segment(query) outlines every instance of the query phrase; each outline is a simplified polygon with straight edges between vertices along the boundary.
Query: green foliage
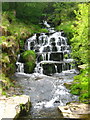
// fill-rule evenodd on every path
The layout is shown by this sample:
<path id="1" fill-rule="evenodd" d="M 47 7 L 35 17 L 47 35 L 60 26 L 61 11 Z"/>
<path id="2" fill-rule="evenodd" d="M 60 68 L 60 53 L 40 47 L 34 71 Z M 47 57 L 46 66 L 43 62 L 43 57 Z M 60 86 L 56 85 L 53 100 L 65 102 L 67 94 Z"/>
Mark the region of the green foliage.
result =
<path id="1" fill-rule="evenodd" d="M 24 68 L 25 72 L 26 73 L 33 73 L 33 71 L 35 67 L 35 63 L 34 63 L 30 61 L 31 62 L 26 62 L 25 65 L 25 70 Z"/>
<path id="2" fill-rule="evenodd" d="M 8 94 L 4 91 L 2 91 L 2 95 L 6 95 L 5 96 Z"/>
<path id="3" fill-rule="evenodd" d="M 36 56 L 35 52 L 31 50 L 26 50 L 28 51 L 23 52 L 21 56 L 22 62 L 24 62 L 25 68 L 25 72 L 28 73 L 32 73 L 34 69 L 35 66 Z"/>
<path id="4" fill-rule="evenodd" d="M 66 35 L 69 41 L 73 36 L 73 31 L 72 27 L 71 27 L 74 22 L 72 21 L 65 21 L 67 22 L 63 22 L 58 26 L 55 28 L 60 31 L 60 30 L 64 30 Z M 69 44 L 70 44 L 70 43 L 69 42 Z"/>
<path id="5" fill-rule="evenodd" d="M 65 54 L 64 57 L 66 59 L 70 58 L 69 57 L 68 54 Z"/>
<path id="6" fill-rule="evenodd" d="M 88 68 L 85 69 L 80 71 L 82 72 L 78 75 L 74 77 L 74 81 L 71 87 L 71 93 L 77 95 L 81 96 L 79 97 L 81 102 L 88 102 L 88 101 L 90 98 L 89 94 L 88 93 L 88 86 L 89 88 L 88 83 L 89 82 L 88 79 L 89 81 L 88 76 Z"/>
<path id="7" fill-rule="evenodd" d="M 14 2 L 8 3 L 10 2 L 6 3 L 3 3 L 2 6 L 3 11 L 9 11 L 7 10 L 14 11 L 14 13 L 16 17 L 17 18 L 21 20 L 22 21 L 24 21 L 28 23 L 28 22 L 36 24 L 41 21 L 39 20 L 42 18 L 44 9 L 47 7 L 47 3 L 39 2 L 41 3 L 35 2 Z"/>
<path id="8" fill-rule="evenodd" d="M 21 20 L 17 19 L 15 15 L 14 16 L 14 11 L 4 11 L 2 14 L 2 25 L 6 31 L 6 35 L 1 37 L 2 41 L 2 42 L 6 40 L 6 36 L 10 36 L 9 37 L 11 36 L 15 38 L 15 42 L 18 42 L 20 49 L 23 49 L 24 47 L 25 40 L 35 33 L 42 32 L 47 32 L 47 30 L 46 29 L 42 29 L 40 26 L 33 24 L 29 22 L 26 24 L 25 22 L 27 21 L 22 22 Z M 1 45 L 1 40 L 0 43 Z"/>
<path id="9" fill-rule="evenodd" d="M 74 37 L 69 41 L 71 41 L 72 49 L 72 54 L 73 58 L 77 60 L 78 64 L 80 64 L 80 62 L 83 63 L 87 63 L 88 61 L 87 57 L 88 55 L 88 42 L 89 44 L 88 37 L 88 9 L 89 5 L 87 3 L 83 3 L 78 5 L 79 9 L 78 11 L 75 11 L 77 21 L 76 19 L 75 24 L 75 26 L 72 26 L 72 28 L 74 31 L 73 35 Z"/>
<path id="10" fill-rule="evenodd" d="M 77 3 L 67 2 L 58 2 L 53 4 L 54 10 L 52 15 L 51 13 L 48 19 L 52 19 L 52 22 L 56 24 L 54 25 L 60 25 L 60 24 L 65 22 L 63 21 L 70 21 L 75 18 L 75 13 L 72 11 L 75 9 L 77 9 Z"/>
<path id="11" fill-rule="evenodd" d="M 2 57 L 0 61 L 3 63 L 10 63 L 9 57 L 7 53 L 2 53 Z"/>
<path id="12" fill-rule="evenodd" d="M 55 25 L 57 30 L 64 30 L 66 34 L 70 40 L 69 43 L 71 44 L 72 48 L 72 56 L 78 63 L 79 64 L 85 63 L 86 65 L 88 62 L 88 42 L 89 44 L 88 37 L 88 7 L 90 6 L 89 3 L 67 2 L 58 2 L 52 3 L 54 2 L 42 3 L 44 2 L 39 3 L 31 2 L 26 3 L 20 2 L 3 2 L 2 7 L 2 25 L 4 28 L 6 34 L 1 37 L 2 41 L 0 41 L 0 45 L 1 45 L 6 42 L 6 44 L 9 48 L 12 45 L 16 44 L 17 47 L 19 43 L 19 48 L 22 49 L 23 49 L 25 40 L 35 33 L 43 32 L 47 32 L 47 30 L 46 29 L 42 29 L 38 24 L 43 19 L 47 20 Z M 72 86 L 71 87 L 71 93 L 78 95 L 80 95 L 80 101 L 83 101 L 88 99 L 88 74 L 87 76 L 88 69 L 81 71 L 80 75 L 75 76 L 75 80 Z M 36 56 L 34 52 L 32 51 L 24 51 L 26 52 L 22 53 L 22 60 L 25 64 L 25 70 L 27 73 L 31 73 L 33 70 L 35 66 L 35 62 Z M 10 64 L 11 60 L 9 56 L 5 50 L 3 54 L 2 52 L 3 63 L 6 63 L 3 65 L 9 68 L 8 71 L 14 71 L 15 67 L 14 64 L 16 63 L 11 63 Z M 6 89 L 11 85 L 9 78 L 8 78 L 5 76 L 3 76 L 3 83 L 5 83 L 5 88 L 3 86 L 3 89 Z M 51 70 L 53 69 L 49 68 L 50 71 L 53 71 Z M 69 56 L 65 56 L 66 58 Z M 5 71 L 6 69 L 6 68 L 4 69 Z M 11 41 L 6 41 L 9 40 Z"/>
<path id="13" fill-rule="evenodd" d="M 73 38 L 70 40 L 72 48 L 72 52 L 71 54 L 72 56 L 76 61 L 78 65 L 81 64 L 88 64 L 89 60 L 88 62 L 88 57 L 89 53 L 88 55 L 89 52 L 88 51 L 89 47 L 88 46 L 89 42 L 88 37 L 88 8 L 90 5 L 89 3 L 80 3 L 78 6 L 79 9 L 78 10 L 74 10 L 74 11 L 76 15 L 76 20 L 74 24 L 72 25 L 73 33 Z M 86 69 L 82 69 L 79 75 L 75 76 L 73 85 L 71 87 L 71 93 L 81 96 L 79 97 L 81 102 L 86 102 L 87 104 L 89 99 L 90 101 L 89 89 L 88 90 L 89 85 L 88 87 L 89 83 L 89 77 L 88 73 L 89 71 L 89 67 L 88 69 L 86 65 Z M 84 65 L 83 66 L 84 68 Z"/>
<path id="14" fill-rule="evenodd" d="M 77 3 L 73 2 L 75 3 L 69 2 L 56 2 L 58 3 L 53 3 L 52 5 L 53 9 L 52 13 L 48 16 L 48 20 L 50 21 L 55 25 L 56 29 L 60 31 L 60 30 L 64 30 L 65 33 L 68 39 L 68 40 L 72 38 L 73 36 L 73 30 L 71 26 L 73 25 L 75 18 L 76 20 L 75 16 L 76 16 L 74 12 L 74 10 L 77 10 L 78 9 L 77 5 L 79 4 Z M 69 43 L 70 45 L 70 42 Z"/>
<path id="15" fill-rule="evenodd" d="M 14 84 L 10 81 L 10 80 L 6 75 L 2 73 L 1 75 L 0 73 L 0 77 L 1 83 L 0 84 L 1 84 L 0 88 L 1 86 L 1 91 L 3 95 L 6 95 L 6 92 L 9 88 L 10 87 Z"/>
<path id="16" fill-rule="evenodd" d="M 6 41 L 6 37 L 4 36 L 0 36 L 0 44 L 1 46 L 2 42 L 5 42 Z"/>
<path id="17" fill-rule="evenodd" d="M 35 62 L 36 55 L 34 51 L 30 50 L 28 50 L 22 53 L 22 58 L 25 62 L 29 62 L 30 60 Z"/>
<path id="18" fill-rule="evenodd" d="M 46 29 L 40 29 L 40 34 L 42 32 L 47 33 L 49 31 Z"/>

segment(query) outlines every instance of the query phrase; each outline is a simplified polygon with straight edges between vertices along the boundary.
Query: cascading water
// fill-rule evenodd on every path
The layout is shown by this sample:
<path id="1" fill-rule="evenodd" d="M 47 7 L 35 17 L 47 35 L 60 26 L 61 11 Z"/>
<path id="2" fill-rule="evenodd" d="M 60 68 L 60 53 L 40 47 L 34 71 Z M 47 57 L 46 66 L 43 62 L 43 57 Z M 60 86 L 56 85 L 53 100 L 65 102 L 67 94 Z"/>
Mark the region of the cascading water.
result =
<path id="1" fill-rule="evenodd" d="M 16 71 L 22 73 L 24 73 L 24 63 L 19 62 L 20 56 L 20 54 L 18 54 L 16 65 L 18 66 Z"/>
<path id="2" fill-rule="evenodd" d="M 37 59 L 36 64 L 35 72 L 42 73 L 48 75 L 49 75 L 53 74 L 57 72 L 57 73 L 61 73 L 64 70 L 70 70 L 71 68 L 71 64 L 69 63 L 73 62 L 73 59 L 66 59 L 63 57 L 67 54 L 69 57 L 71 50 L 70 52 L 70 47 L 67 43 L 67 39 L 68 38 L 64 37 L 64 33 L 63 31 L 59 32 L 56 32 L 53 27 L 52 29 L 49 24 L 45 21 L 44 20 L 44 25 L 46 25 L 47 30 L 48 28 L 49 33 L 44 33 L 36 34 L 30 38 L 28 39 L 27 40 L 25 45 L 25 49 L 28 50 L 33 50 L 35 51 L 37 55 Z"/>
<path id="3" fill-rule="evenodd" d="M 57 106 L 61 106 L 66 105 L 66 103 L 73 101 L 78 101 L 78 97 L 71 94 L 70 95 L 70 90 L 66 89 L 66 88 L 64 85 L 64 83 L 72 82 L 76 72 L 75 69 L 71 69 L 74 67 L 70 64 L 73 63 L 73 59 L 70 58 L 70 47 L 67 43 L 67 39 L 64 35 L 64 31 L 56 32 L 53 27 L 52 29 L 50 26 L 46 21 L 44 21 L 44 25 L 46 25 L 46 30 L 47 28 L 49 32 L 48 33 L 44 33 L 36 34 L 28 39 L 26 41 L 25 46 L 25 50 L 33 50 L 36 52 L 37 56 L 35 71 L 35 73 L 31 74 L 25 74 L 24 71 L 24 64 L 19 62 L 20 55 L 18 56 L 18 60 L 16 64 L 18 65 L 17 72 L 21 73 L 21 76 L 17 74 L 16 75 L 16 79 L 19 83 L 24 89 L 24 94 L 29 95 L 31 98 L 32 107 L 30 112 L 28 116 L 28 118 L 48 118 L 52 117 L 59 118 L 63 116 L 57 111 Z M 68 57 L 68 59 L 63 58 L 66 54 Z"/>

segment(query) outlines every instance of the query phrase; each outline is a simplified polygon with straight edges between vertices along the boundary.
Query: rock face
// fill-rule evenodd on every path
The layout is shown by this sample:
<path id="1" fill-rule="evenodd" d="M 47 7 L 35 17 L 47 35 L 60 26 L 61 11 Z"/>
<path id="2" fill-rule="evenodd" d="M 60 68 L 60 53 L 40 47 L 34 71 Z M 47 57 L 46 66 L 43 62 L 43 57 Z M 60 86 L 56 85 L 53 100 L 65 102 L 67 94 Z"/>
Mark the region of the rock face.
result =
<path id="1" fill-rule="evenodd" d="M 58 107 L 60 111 L 60 113 L 61 111 L 65 119 L 66 118 L 70 118 L 81 119 L 79 118 L 83 119 L 82 118 L 85 120 L 89 120 L 90 116 L 90 105 L 81 103 L 70 103 L 69 105 L 65 106 L 60 106 Z"/>
<path id="2" fill-rule="evenodd" d="M 23 95 L 14 97 L 5 98 L 7 97 L 3 98 L 0 98 L 0 120 L 2 120 L 4 118 L 11 118 L 11 120 L 15 119 L 16 118 L 21 114 L 24 113 L 24 114 L 28 112 L 29 112 L 30 106 L 30 100 L 29 96 Z"/>

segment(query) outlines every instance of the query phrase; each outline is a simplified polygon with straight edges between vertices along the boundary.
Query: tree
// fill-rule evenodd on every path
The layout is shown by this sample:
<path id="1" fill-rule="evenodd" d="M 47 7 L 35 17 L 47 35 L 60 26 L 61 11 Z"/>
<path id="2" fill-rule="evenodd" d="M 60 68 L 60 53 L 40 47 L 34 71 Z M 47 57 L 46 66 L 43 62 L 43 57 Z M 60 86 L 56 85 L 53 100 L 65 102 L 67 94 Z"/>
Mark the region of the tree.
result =
<path id="1" fill-rule="evenodd" d="M 28 24 L 30 22 L 36 24 L 38 24 L 40 21 L 43 15 L 44 15 L 43 12 L 46 8 L 48 4 L 49 3 L 45 3 L 41 2 L 42 3 L 34 2 L 6 2 L 8 3 L 3 3 L 2 6 L 2 10 L 5 11 L 15 11 L 16 13 L 16 18 L 17 18 L 21 21 L 28 21 Z"/>
<path id="2" fill-rule="evenodd" d="M 79 9 L 77 12 L 75 9 L 76 18 L 75 25 L 72 26 L 73 30 L 74 28 L 73 38 L 69 41 L 71 41 L 72 49 L 72 54 L 73 58 L 75 58 L 78 62 L 80 64 L 89 62 L 88 61 L 88 43 L 89 45 L 88 36 L 88 8 L 90 5 L 90 4 L 86 3 L 82 3 L 78 5 Z"/>

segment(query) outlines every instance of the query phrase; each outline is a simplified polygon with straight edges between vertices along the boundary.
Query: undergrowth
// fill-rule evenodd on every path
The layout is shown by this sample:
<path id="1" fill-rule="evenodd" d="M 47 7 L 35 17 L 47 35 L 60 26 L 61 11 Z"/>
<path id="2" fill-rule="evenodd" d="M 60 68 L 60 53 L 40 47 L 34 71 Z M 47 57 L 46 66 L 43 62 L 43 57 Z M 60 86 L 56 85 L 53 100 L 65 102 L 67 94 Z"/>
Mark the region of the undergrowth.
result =
<path id="1" fill-rule="evenodd" d="M 70 88 L 71 89 L 71 93 L 75 95 L 79 95 L 79 98 L 80 102 L 88 103 L 90 101 L 89 90 L 88 92 L 89 88 L 89 84 L 88 86 L 89 81 L 88 72 L 88 68 L 84 69 L 83 68 L 80 72 L 80 74 L 74 77 L 74 81 Z"/>

